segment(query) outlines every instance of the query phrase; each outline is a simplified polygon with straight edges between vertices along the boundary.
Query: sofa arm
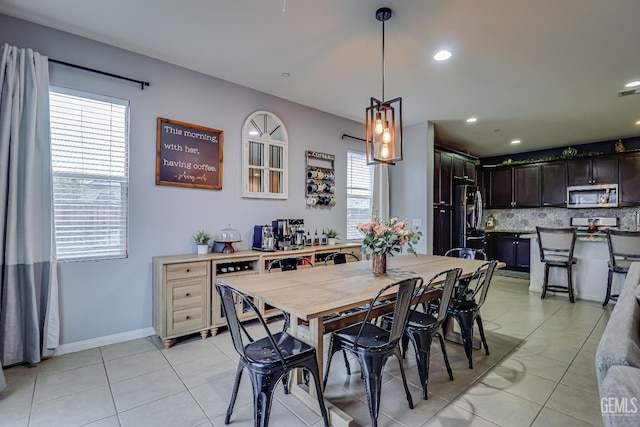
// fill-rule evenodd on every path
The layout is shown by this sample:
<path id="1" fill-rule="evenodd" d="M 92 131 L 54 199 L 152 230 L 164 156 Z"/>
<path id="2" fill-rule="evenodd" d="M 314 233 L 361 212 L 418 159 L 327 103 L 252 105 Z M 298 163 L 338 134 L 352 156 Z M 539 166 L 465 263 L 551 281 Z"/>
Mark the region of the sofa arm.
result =
<path id="1" fill-rule="evenodd" d="M 600 389 L 600 399 L 603 422 L 606 427 L 635 427 L 640 426 L 640 369 L 624 366 L 612 366 L 608 371 L 608 373 Z"/>

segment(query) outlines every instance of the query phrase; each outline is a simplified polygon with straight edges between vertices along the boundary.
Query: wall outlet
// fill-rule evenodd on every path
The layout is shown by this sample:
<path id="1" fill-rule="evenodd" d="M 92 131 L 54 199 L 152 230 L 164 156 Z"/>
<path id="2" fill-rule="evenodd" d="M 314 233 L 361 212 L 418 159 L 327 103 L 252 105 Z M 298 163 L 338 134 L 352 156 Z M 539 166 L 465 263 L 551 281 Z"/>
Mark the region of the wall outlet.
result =
<path id="1" fill-rule="evenodd" d="M 413 219 L 412 224 L 413 227 L 421 227 L 422 225 L 422 219 Z"/>

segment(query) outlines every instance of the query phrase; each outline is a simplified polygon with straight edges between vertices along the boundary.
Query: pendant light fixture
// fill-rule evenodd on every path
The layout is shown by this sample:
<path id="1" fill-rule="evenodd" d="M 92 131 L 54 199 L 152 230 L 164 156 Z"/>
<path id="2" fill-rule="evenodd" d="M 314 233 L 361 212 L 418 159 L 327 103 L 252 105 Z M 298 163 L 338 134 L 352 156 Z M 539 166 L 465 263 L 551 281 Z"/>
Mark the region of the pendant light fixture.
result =
<path id="1" fill-rule="evenodd" d="M 390 8 L 384 7 L 376 11 L 376 19 L 382 23 L 382 101 L 371 96 L 370 101 L 370 106 L 366 108 L 366 152 L 367 164 L 380 163 L 394 164 L 402 159 L 402 98 L 400 97 L 385 102 L 385 22 L 391 18 L 392 12 Z"/>

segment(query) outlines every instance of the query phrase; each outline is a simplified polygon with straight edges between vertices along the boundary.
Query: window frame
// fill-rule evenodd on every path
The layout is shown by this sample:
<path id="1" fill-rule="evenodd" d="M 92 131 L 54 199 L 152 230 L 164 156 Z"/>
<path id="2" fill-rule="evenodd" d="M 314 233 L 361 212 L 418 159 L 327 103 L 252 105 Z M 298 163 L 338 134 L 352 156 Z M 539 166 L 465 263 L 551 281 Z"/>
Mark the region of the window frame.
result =
<path id="1" fill-rule="evenodd" d="M 346 226 L 347 234 L 346 238 L 348 241 L 361 240 L 363 236 L 356 228 L 354 232 L 355 224 L 363 222 L 371 222 L 373 215 L 373 167 L 366 162 L 366 153 L 363 151 L 348 149 L 346 162 L 347 166 L 346 191 Z M 369 186 L 365 187 L 351 186 L 352 182 L 351 175 L 352 171 L 351 156 L 353 155 L 357 155 L 362 158 L 362 163 L 369 171 Z M 350 215 L 349 210 L 350 199 L 363 200 L 369 200 L 370 209 L 369 216 L 367 221 L 356 221 L 354 225 L 349 218 Z M 351 190 L 364 190 L 368 191 L 369 195 L 359 195 L 351 194 Z"/>
<path id="2" fill-rule="evenodd" d="M 55 94 L 73 96 L 93 101 L 107 103 L 119 106 L 124 108 L 124 136 L 123 146 L 124 150 L 123 163 L 119 165 L 123 170 L 121 175 L 117 173 L 82 173 L 68 171 L 64 172 L 58 171 L 53 167 L 55 154 L 53 124 L 51 126 L 51 151 L 52 173 L 52 188 L 54 196 L 53 216 L 55 235 L 59 233 L 58 220 L 56 213 L 56 178 L 83 179 L 116 183 L 120 186 L 120 193 L 118 207 L 120 214 L 118 218 L 121 224 L 118 228 L 125 237 L 116 239 L 121 243 L 110 245 L 105 245 L 106 253 L 72 256 L 61 256 L 58 247 L 58 238 L 55 239 L 56 243 L 57 260 L 61 262 L 91 261 L 121 259 L 129 258 L 129 195 L 130 185 L 129 181 L 130 173 L 130 101 L 123 99 L 81 90 L 53 85 L 49 85 L 50 98 Z M 105 203 L 99 206 L 113 206 Z M 92 252 L 87 245 L 86 251 Z M 110 144 L 110 152 L 114 151 Z M 84 253 L 84 249 L 77 251 Z M 100 217 L 95 222 L 100 222 Z M 78 188 L 83 184 L 77 184 Z"/>
<path id="3" fill-rule="evenodd" d="M 242 197 L 247 198 L 276 199 L 281 200 L 288 199 L 288 134 L 286 128 L 281 120 L 274 114 L 268 111 L 256 111 L 249 116 L 245 121 L 242 128 L 242 138 L 243 142 L 242 149 L 242 157 L 243 161 L 242 172 Z M 268 135 L 256 135 L 249 133 L 256 129 L 252 122 L 257 116 L 266 116 L 278 124 L 277 129 L 281 129 L 283 136 L 282 140 L 273 139 Z M 250 143 L 261 144 L 263 149 L 263 159 L 262 166 L 250 164 Z M 262 187 L 265 191 L 250 191 L 250 177 L 251 169 L 256 169 L 262 171 L 261 180 Z M 282 193 L 275 193 L 270 191 L 271 175 L 272 172 L 281 173 L 281 177 Z M 271 165 L 271 154 L 272 148 L 278 148 L 282 149 L 282 160 L 280 168 Z"/>

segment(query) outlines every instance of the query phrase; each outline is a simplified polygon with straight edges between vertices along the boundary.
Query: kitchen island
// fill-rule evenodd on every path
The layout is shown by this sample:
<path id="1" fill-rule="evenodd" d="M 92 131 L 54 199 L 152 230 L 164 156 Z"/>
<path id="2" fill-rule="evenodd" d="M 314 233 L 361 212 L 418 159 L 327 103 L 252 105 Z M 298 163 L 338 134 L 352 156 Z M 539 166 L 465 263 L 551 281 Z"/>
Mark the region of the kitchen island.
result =
<path id="1" fill-rule="evenodd" d="M 573 253 L 578 262 L 573 267 L 573 287 L 576 298 L 601 302 L 605 299 L 607 283 L 609 254 L 606 233 L 583 233 L 579 232 Z M 530 285 L 529 290 L 541 293 L 544 277 L 544 265 L 540 260 L 540 252 L 536 233 L 529 234 L 531 239 L 530 272 Z M 566 269 L 550 268 L 549 283 L 557 283 L 562 286 L 566 285 L 567 278 Z M 617 294 L 624 280 L 624 274 L 614 274 L 612 285 L 612 293 Z M 548 291 L 547 295 L 554 295 L 554 292 Z M 567 295 L 559 293 L 557 295 Z"/>

